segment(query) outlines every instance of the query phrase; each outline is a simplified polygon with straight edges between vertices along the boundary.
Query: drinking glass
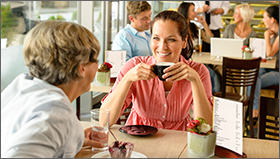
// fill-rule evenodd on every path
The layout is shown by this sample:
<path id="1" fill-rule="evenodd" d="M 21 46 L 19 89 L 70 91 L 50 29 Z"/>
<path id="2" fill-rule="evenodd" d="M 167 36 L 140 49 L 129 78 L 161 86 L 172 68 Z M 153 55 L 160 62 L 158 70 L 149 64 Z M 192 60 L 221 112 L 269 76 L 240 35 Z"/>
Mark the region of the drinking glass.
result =
<path id="1" fill-rule="evenodd" d="M 195 52 L 199 54 L 200 55 L 201 55 L 202 47 L 202 43 L 201 39 L 195 39 Z"/>
<path id="2" fill-rule="evenodd" d="M 96 131 L 94 132 L 92 132 L 92 137 L 91 135 L 92 140 L 94 140 L 100 142 L 104 144 L 104 147 L 102 148 L 97 148 L 93 147 L 92 150 L 95 151 L 103 151 L 108 150 L 108 139 L 109 125 L 110 111 L 107 109 L 100 108 L 96 108 L 96 109 L 91 110 L 91 123 L 92 131 Z M 97 133 L 96 132 L 105 134 L 105 136 L 107 136 L 106 140 L 101 140 L 93 135 Z M 102 114 L 102 119 L 101 117 Z"/>

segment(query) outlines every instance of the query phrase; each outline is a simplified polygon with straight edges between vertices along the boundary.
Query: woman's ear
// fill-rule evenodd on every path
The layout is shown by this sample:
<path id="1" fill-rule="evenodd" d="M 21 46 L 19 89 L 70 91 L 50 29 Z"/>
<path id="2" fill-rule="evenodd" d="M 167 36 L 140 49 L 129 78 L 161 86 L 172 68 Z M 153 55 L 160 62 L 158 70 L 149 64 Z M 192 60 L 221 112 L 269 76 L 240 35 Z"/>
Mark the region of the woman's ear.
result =
<path id="1" fill-rule="evenodd" d="M 272 24 L 273 23 L 277 23 L 277 20 L 275 18 L 271 17 Z"/>
<path id="2" fill-rule="evenodd" d="M 181 48 L 185 49 L 187 45 L 188 35 L 187 35 L 183 43 L 183 47 Z"/>
<path id="3" fill-rule="evenodd" d="M 85 73 L 86 75 L 85 70 L 85 64 L 80 64 L 79 68 L 78 68 L 80 76 L 83 77 L 85 77 Z"/>

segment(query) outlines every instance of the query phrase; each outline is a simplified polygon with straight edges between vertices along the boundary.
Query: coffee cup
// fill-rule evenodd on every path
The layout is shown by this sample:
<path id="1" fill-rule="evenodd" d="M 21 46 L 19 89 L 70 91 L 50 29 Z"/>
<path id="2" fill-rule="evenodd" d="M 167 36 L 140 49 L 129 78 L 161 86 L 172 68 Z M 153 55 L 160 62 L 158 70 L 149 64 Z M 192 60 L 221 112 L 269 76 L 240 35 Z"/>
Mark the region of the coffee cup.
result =
<path id="1" fill-rule="evenodd" d="M 176 63 L 168 62 L 160 62 L 156 63 L 153 67 L 154 71 L 153 72 L 158 76 L 160 80 L 164 81 L 166 80 L 161 77 L 165 74 L 164 73 L 163 70 L 168 67 L 175 64 Z"/>

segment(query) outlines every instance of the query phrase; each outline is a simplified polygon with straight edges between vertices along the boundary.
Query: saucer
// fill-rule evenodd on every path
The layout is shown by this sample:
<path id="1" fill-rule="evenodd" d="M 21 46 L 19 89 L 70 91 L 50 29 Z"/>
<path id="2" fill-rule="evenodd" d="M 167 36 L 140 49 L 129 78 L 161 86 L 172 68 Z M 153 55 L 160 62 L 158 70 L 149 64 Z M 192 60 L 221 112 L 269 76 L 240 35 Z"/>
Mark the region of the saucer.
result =
<path id="1" fill-rule="evenodd" d="M 153 135 L 153 134 L 157 133 L 158 129 L 154 127 L 146 125 L 126 125 L 128 126 L 124 126 L 119 129 L 120 132 L 130 135 L 141 136 Z"/>

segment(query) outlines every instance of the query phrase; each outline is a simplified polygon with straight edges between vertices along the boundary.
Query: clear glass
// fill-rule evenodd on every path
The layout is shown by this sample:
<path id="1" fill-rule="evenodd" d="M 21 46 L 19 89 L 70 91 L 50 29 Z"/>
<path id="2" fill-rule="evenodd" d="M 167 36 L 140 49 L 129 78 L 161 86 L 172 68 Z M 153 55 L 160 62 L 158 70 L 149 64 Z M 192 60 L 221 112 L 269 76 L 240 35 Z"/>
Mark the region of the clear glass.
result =
<path id="1" fill-rule="evenodd" d="M 199 135 L 192 133 L 188 132 L 188 142 L 187 146 L 188 150 L 187 149 L 188 157 L 203 158 L 209 158 L 215 155 L 216 136 L 216 132 L 210 135 Z"/>
<path id="2" fill-rule="evenodd" d="M 94 140 L 100 142 L 104 144 L 104 147 L 102 148 L 98 148 L 92 147 L 92 150 L 95 151 L 103 151 L 108 150 L 108 139 L 109 127 L 110 111 L 107 109 L 98 108 L 96 109 L 91 110 L 91 123 L 92 131 L 95 131 L 93 132 L 91 137 L 93 141 Z M 105 134 L 107 136 L 107 140 L 99 140 L 94 134 L 96 135 L 96 132 Z M 102 120 L 101 118 L 102 115 Z"/>
<path id="3" fill-rule="evenodd" d="M 200 56 L 202 51 L 202 46 L 201 39 L 199 40 L 200 39 L 196 39 L 194 40 L 195 44 L 194 47 L 195 53 L 199 54 Z"/>

